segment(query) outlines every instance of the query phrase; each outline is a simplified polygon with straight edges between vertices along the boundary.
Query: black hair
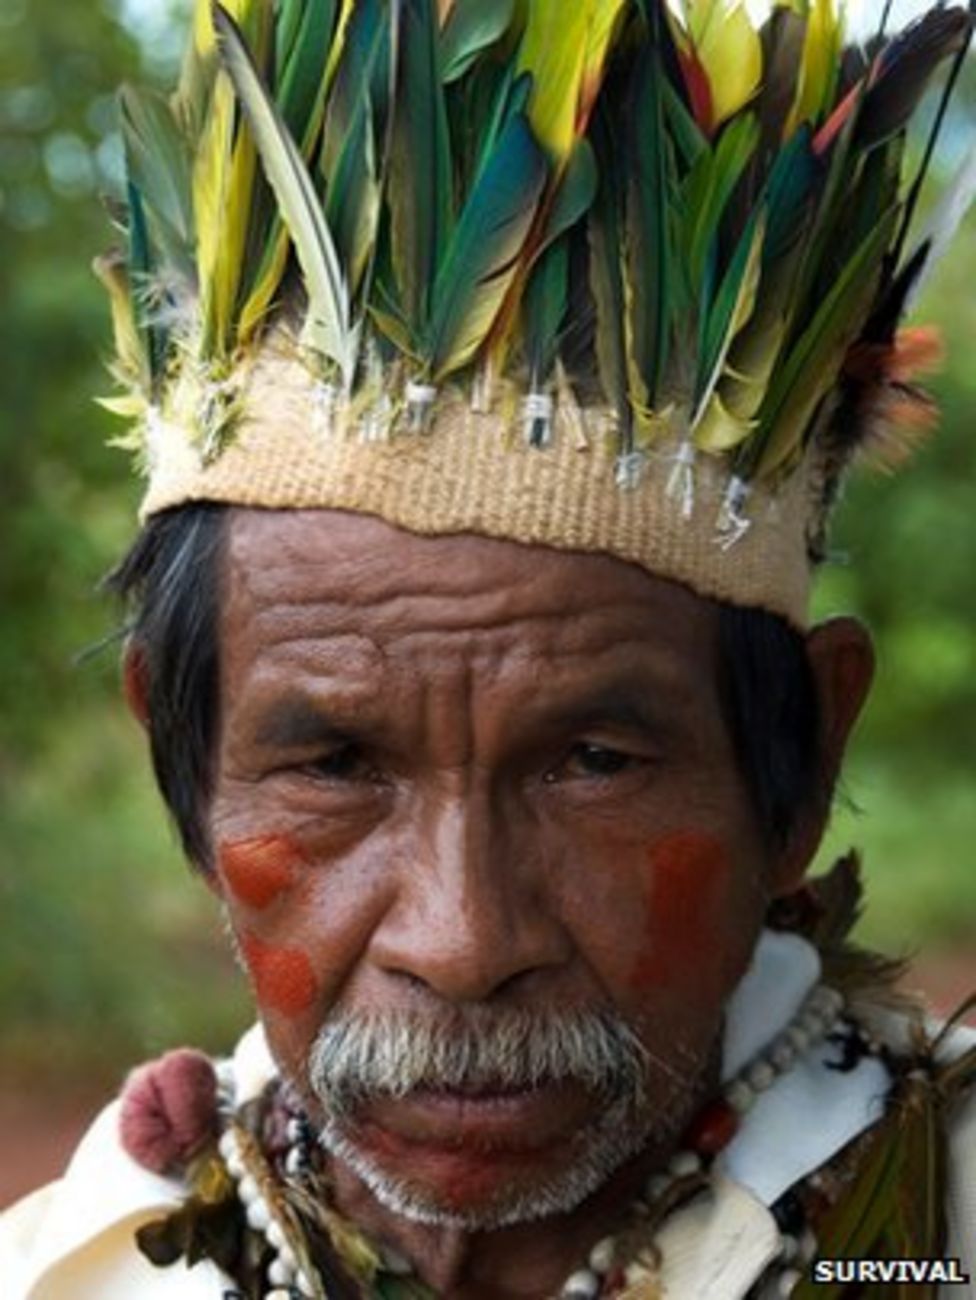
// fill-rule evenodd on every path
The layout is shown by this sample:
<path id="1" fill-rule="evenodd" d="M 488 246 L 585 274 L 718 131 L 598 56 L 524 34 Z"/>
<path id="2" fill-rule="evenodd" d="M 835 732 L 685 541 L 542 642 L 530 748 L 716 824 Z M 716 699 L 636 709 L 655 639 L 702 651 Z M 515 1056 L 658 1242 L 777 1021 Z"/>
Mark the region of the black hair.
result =
<path id="1" fill-rule="evenodd" d="M 207 503 L 188 505 L 151 518 L 120 565 L 107 577 L 105 586 L 132 606 L 133 617 L 126 630 L 142 662 L 151 753 L 157 783 L 172 816 L 189 860 L 204 870 L 212 863 L 206 815 L 212 791 L 214 756 L 219 724 L 219 682 L 218 627 L 220 556 L 226 507 Z"/>
<path id="2" fill-rule="evenodd" d="M 151 749 L 156 778 L 190 860 L 204 870 L 211 862 L 207 820 L 218 731 L 220 693 L 218 635 L 220 559 L 227 507 L 210 504 L 191 504 L 152 517 L 126 557 L 107 580 L 107 587 L 132 606 L 134 618 L 127 629 L 144 664 Z M 738 763 L 768 843 L 785 846 L 802 812 L 824 810 L 829 800 L 820 749 L 820 717 L 817 693 L 803 635 L 778 616 L 761 610 L 719 605 L 720 696 Z"/>
<path id="3" fill-rule="evenodd" d="M 721 604 L 719 611 L 720 694 L 740 771 L 744 776 L 768 844 L 779 847 L 788 843 L 802 813 L 826 814 L 832 794 L 824 768 L 821 741 L 821 715 L 817 686 L 807 651 L 805 637 L 784 619 L 766 611 Z"/>

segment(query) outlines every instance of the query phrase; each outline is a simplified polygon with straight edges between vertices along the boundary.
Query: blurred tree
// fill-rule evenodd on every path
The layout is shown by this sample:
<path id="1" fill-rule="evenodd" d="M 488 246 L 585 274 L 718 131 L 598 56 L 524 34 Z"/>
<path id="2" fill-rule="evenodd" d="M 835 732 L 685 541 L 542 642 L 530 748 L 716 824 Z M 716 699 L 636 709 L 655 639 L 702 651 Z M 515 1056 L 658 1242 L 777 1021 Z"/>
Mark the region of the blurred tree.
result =
<path id="1" fill-rule="evenodd" d="M 93 257 L 112 243 L 112 233 L 101 197 L 114 191 L 121 170 L 115 92 L 125 78 L 170 80 L 185 33 L 178 0 L 67 5 L 58 0 L 4 0 L 0 6 L 0 447 L 0 603 L 3 613 L 0 661 L 0 887 L 4 931 L 0 953 L 0 1060 L 55 1077 L 65 1069 L 109 1069 L 182 1033 L 218 1044 L 229 1039 L 228 1021 L 241 1018 L 229 962 L 221 961 L 203 891 L 180 879 L 179 858 L 156 807 L 139 739 L 117 702 L 115 654 L 110 651 L 79 665 L 77 655 L 113 631 L 117 613 L 95 593 L 99 579 L 120 555 L 132 534 L 139 487 L 132 480 L 127 456 L 105 445 L 120 429 L 92 400 L 112 387 L 105 370 L 111 338 L 103 291 L 89 268 Z M 206 983 L 212 988 L 195 1025 L 189 993 Z"/>
<path id="2" fill-rule="evenodd" d="M 89 269 L 92 256 L 107 243 L 107 229 L 98 194 L 111 188 L 118 169 L 114 88 L 140 68 L 137 43 L 105 6 L 68 6 L 49 0 L 6 0 L 0 15 L 0 266 L 0 354 L 3 358 L 0 501 L 0 601 L 7 612 L 0 649 L 0 707 L 5 721 L 0 746 L 0 780 L 36 752 L 54 719 L 62 726 L 80 682 L 71 656 L 104 628 L 104 614 L 90 598 L 96 578 L 120 538 L 131 504 L 123 458 L 105 449 L 106 420 L 90 400 L 104 383 L 99 370 L 109 342 L 101 292 Z"/>

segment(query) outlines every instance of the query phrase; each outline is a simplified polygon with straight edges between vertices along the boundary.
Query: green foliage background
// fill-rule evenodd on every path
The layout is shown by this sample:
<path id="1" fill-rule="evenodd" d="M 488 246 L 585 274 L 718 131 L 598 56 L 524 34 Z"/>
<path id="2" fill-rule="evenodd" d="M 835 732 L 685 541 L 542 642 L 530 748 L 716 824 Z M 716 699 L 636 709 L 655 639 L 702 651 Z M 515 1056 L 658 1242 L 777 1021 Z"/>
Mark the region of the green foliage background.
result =
<path id="1" fill-rule="evenodd" d="M 0 506 L 0 1058 L 11 1075 L 50 1080 L 85 1073 L 109 1080 L 125 1063 L 180 1040 L 225 1047 L 247 1018 L 246 1001 L 222 941 L 216 907 L 201 884 L 190 879 L 156 803 L 140 738 L 118 701 L 115 645 L 78 663 L 78 652 L 112 634 L 117 615 L 95 587 L 132 535 L 138 492 L 123 455 L 105 445 L 117 428 L 90 400 L 109 385 L 102 368 L 109 349 L 107 313 L 88 264 L 111 238 L 97 194 L 110 187 L 118 163 L 112 90 L 126 77 L 159 78 L 170 68 L 180 33 L 176 1 L 133 8 L 134 0 L 66 5 L 60 0 L 4 0 L 0 13 Z M 835 567 L 821 586 L 820 612 L 855 609 L 869 620 L 879 644 L 880 679 L 847 773 L 848 804 L 838 812 L 824 856 L 858 842 L 866 851 L 873 900 L 864 935 L 897 950 L 940 943 L 976 946 L 976 802 L 972 774 L 976 720 L 976 504 L 972 428 L 976 406 L 976 225 L 969 224 L 919 313 L 945 325 L 953 364 L 938 383 L 946 427 L 903 479 L 865 479 L 852 487 L 836 540 L 851 564 Z M 976 133 L 972 112 L 964 107 L 948 141 Z M 976 104 L 976 77 L 970 75 L 966 103 Z"/>

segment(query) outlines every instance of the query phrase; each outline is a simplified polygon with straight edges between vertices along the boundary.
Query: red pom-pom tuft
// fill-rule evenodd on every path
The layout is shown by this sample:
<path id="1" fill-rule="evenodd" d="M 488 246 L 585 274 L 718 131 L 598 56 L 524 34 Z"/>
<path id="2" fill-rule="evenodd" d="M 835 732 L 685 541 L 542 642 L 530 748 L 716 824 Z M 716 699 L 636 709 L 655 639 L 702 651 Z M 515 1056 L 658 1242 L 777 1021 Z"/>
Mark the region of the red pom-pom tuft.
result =
<path id="1" fill-rule="evenodd" d="M 164 1174 L 181 1169 L 217 1134 L 217 1081 L 212 1062 L 202 1053 L 186 1049 L 178 1049 L 135 1071 L 128 1078 L 121 1097 L 120 1134 L 123 1148 L 138 1164 L 155 1173 Z"/>

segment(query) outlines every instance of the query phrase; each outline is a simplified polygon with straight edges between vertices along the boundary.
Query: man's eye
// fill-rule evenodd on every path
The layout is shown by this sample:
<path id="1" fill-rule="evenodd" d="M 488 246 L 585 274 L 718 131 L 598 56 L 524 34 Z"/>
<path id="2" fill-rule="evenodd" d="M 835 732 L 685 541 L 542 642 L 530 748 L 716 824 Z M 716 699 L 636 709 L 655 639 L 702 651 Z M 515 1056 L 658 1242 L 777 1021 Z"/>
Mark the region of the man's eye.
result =
<path id="1" fill-rule="evenodd" d="M 360 748 L 354 744 L 346 744 L 324 754 L 308 764 L 306 770 L 317 777 L 335 780 L 345 780 L 368 779 L 373 775 L 373 771 Z"/>
<path id="2" fill-rule="evenodd" d="M 563 774 L 569 777 L 611 777 L 617 775 L 633 766 L 636 761 L 633 756 L 611 748 L 595 744 L 584 743 L 574 746 L 569 753 L 563 766 Z M 550 779 L 554 780 L 559 778 L 554 774 Z"/>

